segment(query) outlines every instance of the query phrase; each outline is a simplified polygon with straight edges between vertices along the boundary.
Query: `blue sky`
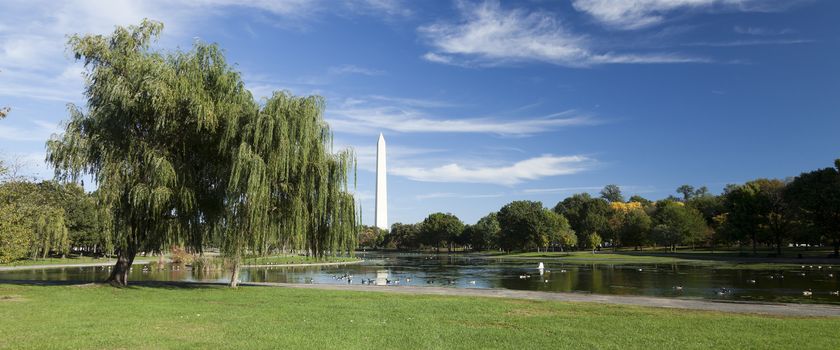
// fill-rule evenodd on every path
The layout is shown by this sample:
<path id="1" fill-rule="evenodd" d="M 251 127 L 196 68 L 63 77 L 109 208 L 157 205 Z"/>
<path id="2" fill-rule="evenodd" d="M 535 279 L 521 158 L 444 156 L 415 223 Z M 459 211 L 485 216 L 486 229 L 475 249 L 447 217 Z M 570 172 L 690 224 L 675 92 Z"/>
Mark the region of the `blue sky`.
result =
<path id="1" fill-rule="evenodd" d="M 278 89 L 300 95 L 319 94 L 327 98 L 326 117 L 332 125 L 337 146 L 355 148 L 359 162 L 357 194 L 366 224 L 373 224 L 375 147 L 378 134 L 383 132 L 388 142 L 390 221 L 415 222 L 435 211 L 452 212 L 469 223 L 515 199 L 541 200 L 548 208 L 575 192 L 596 192 L 606 184 L 620 184 L 626 195 L 639 194 L 652 199 L 667 197 L 679 184 L 705 185 L 717 193 L 724 185 L 762 177 L 782 178 L 829 165 L 840 155 L 840 25 L 840 2 L 825 0 L 572 0 L 499 2 L 495 1 L 305 0 L 270 1 L 198 0 L 169 4 L 165 1 L 11 1 L 0 3 L 0 105 L 12 106 L 12 114 L 0 124 L 0 151 L 5 160 L 22 164 L 19 173 L 47 179 L 52 173 L 43 163 L 45 141 L 67 115 L 66 103 L 83 104 L 81 68 L 64 50 L 65 35 L 78 32 L 109 33 L 115 25 L 135 24 L 145 17 L 163 21 L 166 27 L 158 48 L 188 48 L 194 40 L 219 43 L 257 97 Z"/>

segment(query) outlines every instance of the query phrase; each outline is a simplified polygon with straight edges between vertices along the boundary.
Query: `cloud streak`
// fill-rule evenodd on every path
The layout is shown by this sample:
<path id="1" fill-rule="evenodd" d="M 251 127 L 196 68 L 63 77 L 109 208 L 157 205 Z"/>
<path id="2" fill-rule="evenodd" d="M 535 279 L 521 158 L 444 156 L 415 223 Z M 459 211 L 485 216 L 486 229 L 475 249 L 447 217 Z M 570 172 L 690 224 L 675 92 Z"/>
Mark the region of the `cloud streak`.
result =
<path id="1" fill-rule="evenodd" d="M 578 155 L 572 156 L 564 156 L 545 155 L 524 160 L 505 166 L 499 166 L 467 167 L 454 163 L 432 168 L 410 167 L 398 167 L 392 168 L 391 173 L 395 175 L 405 177 L 412 180 L 424 182 L 477 183 L 504 185 L 509 186 L 532 180 L 555 176 L 575 174 L 590 169 L 595 161 L 587 157 Z"/>
<path id="2" fill-rule="evenodd" d="M 461 3 L 459 7 L 462 17 L 461 22 L 441 22 L 419 27 L 418 32 L 433 47 L 433 51 L 428 52 L 421 57 L 429 62 L 467 66 L 488 66 L 519 62 L 539 61 L 569 67 L 583 67 L 602 64 L 705 63 L 708 59 L 686 56 L 673 53 L 632 53 L 598 52 L 593 48 L 593 44 L 587 36 L 577 34 L 569 30 L 551 13 L 540 11 L 529 11 L 522 9 L 505 10 L 495 1 L 487 1 L 476 5 Z"/>
<path id="3" fill-rule="evenodd" d="M 678 11 L 708 12 L 721 11 L 762 12 L 781 11 L 804 1 L 802 0 L 573 0 L 572 5 L 578 11 L 586 13 L 599 22 L 611 28 L 625 30 L 634 30 L 657 25 L 667 20 L 667 16 Z"/>
<path id="4" fill-rule="evenodd" d="M 53 134 L 61 133 L 63 131 L 54 123 L 41 120 L 32 120 L 30 125 L 24 128 L 14 126 L 6 124 L 0 124 L 0 140 L 33 142 L 45 142 Z"/>
<path id="5" fill-rule="evenodd" d="M 442 101 L 393 97 L 375 95 L 364 98 L 349 98 L 336 108 L 326 108 L 326 119 L 336 133 L 375 134 L 384 130 L 402 133 L 475 133 L 494 134 L 506 136 L 524 136 L 576 126 L 595 125 L 603 122 L 587 114 L 572 110 L 531 117 L 503 118 L 492 116 L 470 117 L 438 117 L 439 112 L 428 112 L 427 109 L 454 107 L 458 105 Z"/>
<path id="6" fill-rule="evenodd" d="M 416 200 L 441 199 L 448 198 L 471 199 L 496 198 L 504 196 L 505 195 L 501 193 L 491 194 L 463 194 L 448 192 L 437 192 L 433 193 L 423 194 L 415 196 Z"/>

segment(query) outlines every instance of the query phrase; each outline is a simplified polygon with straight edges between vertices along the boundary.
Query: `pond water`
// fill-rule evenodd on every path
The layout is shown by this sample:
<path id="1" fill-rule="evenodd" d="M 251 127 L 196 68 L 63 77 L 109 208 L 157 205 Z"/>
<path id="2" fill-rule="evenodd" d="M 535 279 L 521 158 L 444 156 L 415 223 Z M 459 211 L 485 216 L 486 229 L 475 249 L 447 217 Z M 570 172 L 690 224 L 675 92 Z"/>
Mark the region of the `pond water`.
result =
<path id="1" fill-rule="evenodd" d="M 458 288 L 497 288 L 521 290 L 697 298 L 732 300 L 840 304 L 840 297 L 831 293 L 840 290 L 840 266 L 819 266 L 771 270 L 758 270 L 716 267 L 707 265 L 683 264 L 595 264 L 563 263 L 556 260 L 542 260 L 546 268 L 541 276 L 537 267 L 540 260 L 419 254 L 369 253 L 358 255 L 366 260 L 362 264 L 330 266 L 290 267 L 251 267 L 242 269 L 241 278 L 243 282 L 266 282 L 339 284 L 359 284 L 370 281 L 386 288 L 397 288 L 404 285 L 419 286 L 440 286 Z M 0 280 L 49 280 L 100 281 L 105 279 L 109 272 L 107 267 L 74 267 L 0 272 Z M 128 280 L 228 282 L 229 274 L 223 271 L 201 272 L 174 265 L 167 265 L 161 270 L 146 270 L 136 264 Z M 812 290 L 812 296 L 803 296 L 804 290 Z M 352 278 L 340 278 L 346 275 Z"/>

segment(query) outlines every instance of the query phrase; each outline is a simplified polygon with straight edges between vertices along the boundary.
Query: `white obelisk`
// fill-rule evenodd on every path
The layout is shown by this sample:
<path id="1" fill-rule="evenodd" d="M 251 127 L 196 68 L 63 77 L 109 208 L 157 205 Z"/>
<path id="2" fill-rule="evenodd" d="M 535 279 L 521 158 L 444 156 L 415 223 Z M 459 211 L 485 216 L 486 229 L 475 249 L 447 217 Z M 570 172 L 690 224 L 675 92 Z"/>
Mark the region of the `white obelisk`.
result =
<path id="1" fill-rule="evenodd" d="M 386 163 L 386 145 L 384 137 L 381 132 L 377 144 L 376 179 L 376 202 L 375 223 L 378 228 L 389 230 L 387 215 L 387 186 Z"/>

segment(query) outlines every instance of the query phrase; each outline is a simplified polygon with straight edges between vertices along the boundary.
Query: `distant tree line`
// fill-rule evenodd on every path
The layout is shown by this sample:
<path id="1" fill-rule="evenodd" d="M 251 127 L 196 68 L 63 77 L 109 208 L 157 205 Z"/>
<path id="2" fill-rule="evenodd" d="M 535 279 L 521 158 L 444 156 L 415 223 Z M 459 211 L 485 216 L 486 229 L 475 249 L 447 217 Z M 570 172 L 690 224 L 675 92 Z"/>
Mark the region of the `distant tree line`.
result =
<path id="1" fill-rule="evenodd" d="M 454 248 L 477 250 L 497 249 L 506 251 L 592 249 L 602 247 L 639 249 L 653 246 L 674 250 L 679 246 L 731 246 L 750 247 L 754 253 L 760 247 L 774 247 L 778 255 L 787 244 L 832 246 L 836 257 L 840 248 L 840 160 L 836 160 L 834 167 L 807 172 L 788 180 L 758 179 L 737 185 L 727 185 L 720 195 L 711 194 L 706 187 L 680 186 L 676 189 L 677 196 L 655 201 L 635 195 L 626 200 L 618 185 L 606 185 L 597 198 L 585 193 L 576 194 L 562 200 L 550 209 L 535 201 L 514 201 L 480 219 L 474 225 L 465 225 L 454 214 L 434 213 L 421 222 L 413 224 L 394 223 L 389 231 L 364 227 L 359 239 L 360 246 L 404 250 Z"/>
<path id="2" fill-rule="evenodd" d="M 25 258 L 44 258 L 50 256 L 62 256 L 73 250 L 77 253 L 94 255 L 112 251 L 112 245 L 107 232 L 107 217 L 98 209 L 95 193 L 86 193 L 80 185 L 73 183 L 60 183 L 53 181 L 34 182 L 18 177 L 7 177 L 0 185 L 0 263 L 6 263 Z M 0 176 L 7 176 L 8 172 L 0 161 Z"/>

